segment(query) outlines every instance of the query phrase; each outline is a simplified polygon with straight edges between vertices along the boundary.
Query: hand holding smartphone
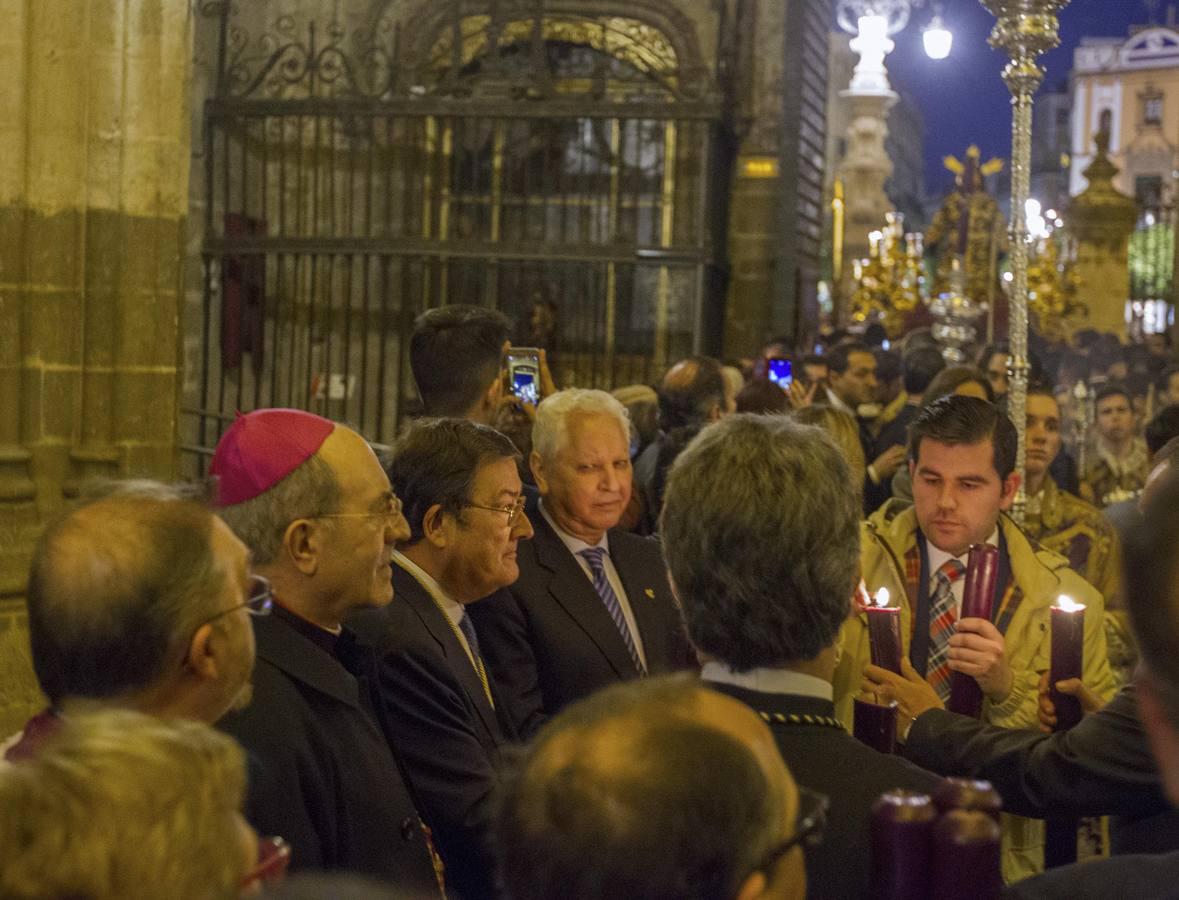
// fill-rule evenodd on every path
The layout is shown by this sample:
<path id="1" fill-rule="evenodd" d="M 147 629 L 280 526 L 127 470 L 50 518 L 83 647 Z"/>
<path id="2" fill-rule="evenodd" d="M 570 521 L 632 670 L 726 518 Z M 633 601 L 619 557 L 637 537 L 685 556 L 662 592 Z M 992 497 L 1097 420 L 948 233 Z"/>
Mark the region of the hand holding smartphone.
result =
<path id="1" fill-rule="evenodd" d="M 537 406 L 540 401 L 540 352 L 537 348 L 513 347 L 505 351 L 504 366 L 508 380 L 508 387 L 512 395 L 516 397 L 523 403 L 533 407 Z"/>

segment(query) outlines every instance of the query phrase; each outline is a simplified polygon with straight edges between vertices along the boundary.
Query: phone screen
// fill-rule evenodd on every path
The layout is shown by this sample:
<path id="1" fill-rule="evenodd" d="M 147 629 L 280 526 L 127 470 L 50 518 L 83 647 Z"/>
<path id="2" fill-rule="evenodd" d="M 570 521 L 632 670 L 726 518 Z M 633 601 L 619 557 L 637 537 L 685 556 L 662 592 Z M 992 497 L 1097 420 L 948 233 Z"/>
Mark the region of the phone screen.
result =
<path id="1" fill-rule="evenodd" d="M 779 358 L 770 358 L 767 362 L 767 373 L 768 379 L 781 387 L 785 388 L 790 386 L 792 382 L 792 368 L 790 360 Z"/>
<path id="2" fill-rule="evenodd" d="M 505 354 L 505 366 L 511 393 L 524 403 L 535 406 L 539 403 L 539 351 L 534 348 L 512 348 Z"/>
<path id="3" fill-rule="evenodd" d="M 539 403 L 537 381 L 534 373 L 523 368 L 517 368 L 511 374 L 512 393 L 523 402 L 534 406 Z"/>

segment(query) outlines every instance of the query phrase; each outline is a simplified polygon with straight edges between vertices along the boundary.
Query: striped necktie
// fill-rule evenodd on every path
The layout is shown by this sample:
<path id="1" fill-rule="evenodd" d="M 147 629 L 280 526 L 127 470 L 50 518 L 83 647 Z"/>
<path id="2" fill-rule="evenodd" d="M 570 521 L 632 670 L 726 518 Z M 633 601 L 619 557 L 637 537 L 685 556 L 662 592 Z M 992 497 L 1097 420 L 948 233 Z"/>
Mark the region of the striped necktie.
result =
<path id="1" fill-rule="evenodd" d="M 459 629 L 466 640 L 469 649 L 476 673 L 480 681 L 489 704 L 494 708 L 495 704 L 492 695 L 485 665 L 479 647 L 476 631 L 465 609 L 458 623 Z"/>
<path id="2" fill-rule="evenodd" d="M 949 698 L 951 674 L 948 656 L 948 641 L 955 631 L 957 614 L 955 598 L 952 589 L 953 584 L 965 573 L 965 566 L 956 559 L 950 559 L 941 566 L 936 574 L 936 588 L 930 603 L 929 624 L 930 648 L 927 666 L 927 679 L 944 702 Z"/>
<path id="3" fill-rule="evenodd" d="M 619 632 L 640 677 L 645 677 L 648 673 L 639 655 L 632 634 L 622 610 L 620 602 L 607 577 L 604 566 L 604 548 L 593 547 L 582 550 L 579 554 L 588 562 L 592 576 L 593 586 L 600 597 Z"/>

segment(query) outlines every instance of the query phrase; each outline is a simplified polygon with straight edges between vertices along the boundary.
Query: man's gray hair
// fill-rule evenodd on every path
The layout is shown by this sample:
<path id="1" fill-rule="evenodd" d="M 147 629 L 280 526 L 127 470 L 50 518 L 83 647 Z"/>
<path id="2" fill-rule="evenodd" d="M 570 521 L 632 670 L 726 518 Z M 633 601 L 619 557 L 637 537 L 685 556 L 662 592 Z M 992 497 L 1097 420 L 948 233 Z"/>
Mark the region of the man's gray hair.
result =
<path id="1" fill-rule="evenodd" d="M 332 468 L 318 456 L 313 455 L 262 494 L 238 504 L 218 508 L 217 512 L 250 550 L 254 565 L 268 565 L 277 559 L 287 526 L 298 518 L 313 518 L 334 513 L 340 502 L 340 489 Z"/>
<path id="2" fill-rule="evenodd" d="M 616 419 L 626 441 L 630 440 L 630 420 L 626 407 L 609 393 L 601 390 L 572 388 L 559 391 L 542 401 L 537 409 L 533 432 L 533 448 L 544 461 L 552 460 L 562 448 L 567 438 L 569 417 L 575 414 L 612 416 Z"/>
<path id="3" fill-rule="evenodd" d="M 784 416 L 734 415 L 704 429 L 675 461 L 668 483 L 660 525 L 664 552 L 694 646 L 740 671 L 810 660 L 832 643 L 847 616 L 858 573 L 860 507 L 846 461 L 831 439 L 818 428 L 800 425 Z"/>

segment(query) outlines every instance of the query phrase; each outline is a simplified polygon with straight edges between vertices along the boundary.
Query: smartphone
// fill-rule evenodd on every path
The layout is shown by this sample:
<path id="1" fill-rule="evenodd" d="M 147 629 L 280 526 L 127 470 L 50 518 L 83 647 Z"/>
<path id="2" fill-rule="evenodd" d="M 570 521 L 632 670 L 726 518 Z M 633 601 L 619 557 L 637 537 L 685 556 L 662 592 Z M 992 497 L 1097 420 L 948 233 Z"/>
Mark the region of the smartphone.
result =
<path id="1" fill-rule="evenodd" d="M 766 362 L 767 379 L 785 389 L 789 388 L 793 381 L 791 360 L 782 358 L 769 358 Z"/>
<path id="2" fill-rule="evenodd" d="M 535 406 L 539 403 L 540 372 L 539 367 L 539 350 L 535 348 L 512 347 L 505 354 L 505 367 L 511 392 L 524 403 Z"/>

